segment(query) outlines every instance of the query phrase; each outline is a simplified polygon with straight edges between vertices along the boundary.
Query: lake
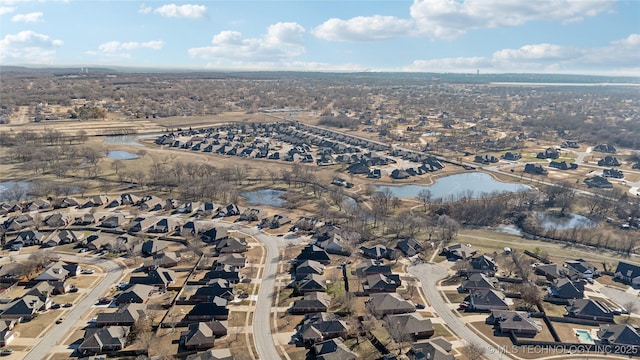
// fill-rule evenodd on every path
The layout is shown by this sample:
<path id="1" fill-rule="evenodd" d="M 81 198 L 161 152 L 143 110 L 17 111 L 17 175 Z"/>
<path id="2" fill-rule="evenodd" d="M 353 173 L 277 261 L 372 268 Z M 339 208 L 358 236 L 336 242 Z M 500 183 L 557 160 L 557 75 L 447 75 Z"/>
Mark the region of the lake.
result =
<path id="1" fill-rule="evenodd" d="M 416 198 L 422 189 L 427 189 L 431 191 L 432 199 L 454 200 L 464 196 L 469 195 L 473 198 L 478 198 L 485 194 L 496 193 L 517 192 L 529 190 L 530 186 L 519 184 L 502 182 L 485 173 L 477 172 L 469 172 L 460 174 L 452 175 L 437 179 L 433 185 L 412 185 L 390 186 L 385 185 L 375 186 L 375 190 L 382 191 L 389 189 L 394 197 L 403 198 Z"/>
<path id="2" fill-rule="evenodd" d="M 588 228 L 597 226 L 597 222 L 580 215 L 570 213 L 563 216 L 559 216 L 555 214 L 538 212 L 536 215 L 539 225 L 548 230 L 556 229 L 559 230 L 564 230 L 576 228 Z"/>
<path id="3" fill-rule="evenodd" d="M 248 205 L 259 206 L 264 206 L 281 207 L 284 202 L 282 195 L 286 192 L 281 190 L 267 189 L 263 189 L 240 193 L 247 201 Z"/>
<path id="4" fill-rule="evenodd" d="M 114 150 L 108 152 L 107 156 L 112 159 L 120 160 L 124 160 L 137 159 L 139 156 L 130 152 L 121 150 Z"/>

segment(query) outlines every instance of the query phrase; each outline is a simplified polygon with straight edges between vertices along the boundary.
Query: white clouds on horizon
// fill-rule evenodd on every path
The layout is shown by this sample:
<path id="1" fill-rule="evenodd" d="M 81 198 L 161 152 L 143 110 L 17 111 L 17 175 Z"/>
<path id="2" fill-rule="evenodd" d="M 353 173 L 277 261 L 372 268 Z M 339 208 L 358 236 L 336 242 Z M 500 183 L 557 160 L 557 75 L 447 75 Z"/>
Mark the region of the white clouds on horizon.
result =
<path id="1" fill-rule="evenodd" d="M 210 60 L 215 59 L 217 64 L 223 64 L 243 62 L 282 62 L 301 55 L 305 52 L 303 37 L 305 29 L 297 23 L 289 22 L 279 22 L 268 27 L 266 33 L 258 38 L 244 38 L 241 32 L 233 31 L 222 31 L 214 36 L 210 46 L 191 48 L 187 50 L 191 58 L 198 58 Z"/>
<path id="2" fill-rule="evenodd" d="M 147 6 L 143 4 L 139 8 L 138 12 L 145 14 L 154 13 L 165 17 L 176 18 L 203 19 L 207 17 L 207 7 L 203 5 L 185 4 L 181 5 L 171 4 L 167 4 L 154 9 L 150 6 Z"/>
<path id="3" fill-rule="evenodd" d="M 131 41 L 127 42 L 111 41 L 100 44 L 97 51 L 92 50 L 85 53 L 95 56 L 103 56 L 121 58 L 131 58 L 131 51 L 143 49 L 156 50 L 160 50 L 165 46 L 165 42 L 161 40 L 151 40 L 153 41 L 141 42 Z"/>
<path id="4" fill-rule="evenodd" d="M 632 34 L 623 39 L 612 41 L 607 46 L 588 48 L 579 48 L 545 43 L 526 45 L 516 49 L 503 49 L 494 52 L 491 57 L 463 57 L 416 60 L 410 65 L 401 69 L 404 71 L 449 72 L 471 72 L 477 69 L 490 72 L 557 72 L 561 73 L 578 72 L 600 72 L 604 71 L 639 75 L 637 66 L 640 62 L 640 34 Z"/>
<path id="5" fill-rule="evenodd" d="M 31 30 L 25 30 L 15 34 L 7 34 L 0 41 L 0 61 L 11 60 L 17 63 L 38 64 L 48 64 L 53 62 L 56 54 L 56 48 L 64 45 L 62 40 L 53 39 L 48 35 L 37 33 Z"/>
<path id="6" fill-rule="evenodd" d="M 11 21 L 15 22 L 19 22 L 32 23 L 42 21 L 43 12 L 32 12 L 32 13 L 22 14 L 18 14 L 14 15 L 11 19 Z"/>
<path id="7" fill-rule="evenodd" d="M 573 0 L 539 1 L 483 0 L 464 0 L 460 1 L 444 0 L 414 0 L 409 10 L 409 18 L 403 19 L 398 17 L 377 15 L 356 17 L 346 20 L 331 18 L 312 30 L 312 34 L 321 39 L 332 41 L 372 41 L 402 36 L 418 36 L 431 38 L 454 39 L 463 35 L 469 30 L 518 26 L 533 21 L 559 21 L 566 23 L 580 21 L 586 17 L 595 16 L 603 12 L 610 11 L 615 3 L 610 0 L 595 0 L 589 1 Z"/>

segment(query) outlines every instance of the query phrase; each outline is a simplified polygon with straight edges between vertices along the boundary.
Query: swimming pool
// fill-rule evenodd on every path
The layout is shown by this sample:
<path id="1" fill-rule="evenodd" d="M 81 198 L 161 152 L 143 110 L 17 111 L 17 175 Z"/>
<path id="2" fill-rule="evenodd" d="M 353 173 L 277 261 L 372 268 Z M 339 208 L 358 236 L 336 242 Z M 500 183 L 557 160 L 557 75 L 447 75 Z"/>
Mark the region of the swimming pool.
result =
<path id="1" fill-rule="evenodd" d="M 581 343 L 584 343 L 593 344 L 594 342 L 591 336 L 589 330 L 577 329 L 575 331 Z"/>

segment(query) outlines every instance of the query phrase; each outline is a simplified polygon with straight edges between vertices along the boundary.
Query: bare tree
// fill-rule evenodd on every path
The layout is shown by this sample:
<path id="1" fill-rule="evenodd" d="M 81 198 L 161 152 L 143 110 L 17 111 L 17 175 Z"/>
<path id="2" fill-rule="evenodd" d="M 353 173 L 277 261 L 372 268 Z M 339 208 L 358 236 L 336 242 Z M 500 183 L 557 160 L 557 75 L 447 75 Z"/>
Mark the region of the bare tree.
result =
<path id="1" fill-rule="evenodd" d="M 467 345 L 459 349 L 459 350 L 467 359 L 471 359 L 475 360 L 484 358 L 485 353 L 485 349 L 481 346 L 478 345 L 474 343 L 471 343 Z"/>
<path id="2" fill-rule="evenodd" d="M 424 207 L 424 211 L 426 212 L 427 210 L 427 206 L 431 204 L 432 195 L 431 191 L 428 189 L 423 189 L 417 194 L 416 198 L 420 201 L 421 201 Z"/>

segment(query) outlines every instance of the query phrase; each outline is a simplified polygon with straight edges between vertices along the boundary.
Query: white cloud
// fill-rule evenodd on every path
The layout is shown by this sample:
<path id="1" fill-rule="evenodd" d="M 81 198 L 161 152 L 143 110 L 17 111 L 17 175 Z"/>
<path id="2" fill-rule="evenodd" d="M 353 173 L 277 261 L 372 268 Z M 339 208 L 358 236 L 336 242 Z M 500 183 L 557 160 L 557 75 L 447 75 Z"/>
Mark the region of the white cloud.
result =
<path id="1" fill-rule="evenodd" d="M 207 15 L 207 10 L 206 6 L 202 5 L 184 4 L 185 5 L 167 4 L 155 9 L 153 12 L 162 16 L 167 17 L 189 18 L 194 19 L 204 19 Z M 147 8 L 144 8 L 146 12 Z"/>
<path id="2" fill-rule="evenodd" d="M 414 26 L 413 21 L 390 16 L 383 16 L 378 15 L 369 17 L 357 17 L 347 20 L 343 20 L 335 18 L 328 20 L 311 31 L 317 37 L 325 40 L 334 41 L 364 41 L 381 40 L 409 34 Z"/>
<path id="3" fill-rule="evenodd" d="M 448 58 L 438 59 L 415 60 L 412 64 L 402 69 L 406 71 L 451 72 L 465 72 L 477 69 L 490 72 L 533 72 L 556 73 L 575 73 L 628 74 L 640 75 L 637 68 L 640 61 L 640 34 L 632 34 L 623 39 L 614 41 L 603 47 L 583 48 L 569 47 L 552 44 L 536 44 L 526 45 L 516 49 L 504 49 L 496 51 L 489 57 Z"/>
<path id="4" fill-rule="evenodd" d="M 31 30 L 26 30 L 15 34 L 7 34 L 0 41 L 0 60 L 4 61 L 7 60 L 13 63 L 19 63 L 42 64 L 52 63 L 55 57 L 56 51 L 55 49 L 63 45 L 63 41 L 54 39 L 47 35 L 37 33 Z"/>
<path id="5" fill-rule="evenodd" d="M 38 22 L 42 20 L 43 13 L 41 12 L 31 12 L 33 13 L 21 14 L 17 14 L 13 16 L 11 20 L 14 22 L 24 22 L 29 23 Z"/>
<path id="6" fill-rule="evenodd" d="M 147 6 L 143 4 L 142 3 L 139 7 L 138 12 L 140 13 L 147 14 L 151 12 L 153 10 L 151 6 Z"/>
<path id="7" fill-rule="evenodd" d="M 16 10 L 14 9 L 16 8 L 4 6 L 0 6 L 0 16 L 6 14 L 11 13 Z"/>
<path id="8" fill-rule="evenodd" d="M 100 52 L 107 53 L 112 53 L 124 51 L 128 51 L 145 48 L 155 50 L 159 50 L 163 48 L 165 44 L 164 42 L 159 40 L 143 42 L 126 42 L 112 41 L 101 44 L 98 48 Z"/>
<path id="9" fill-rule="evenodd" d="M 319 38 L 332 41 L 370 41 L 402 36 L 422 36 L 433 38 L 454 39 L 473 29 L 497 28 L 519 26 L 531 21 L 559 21 L 563 23 L 573 22 L 611 10 L 616 2 L 609 0 L 580 0 L 528 1 L 498 0 L 414 0 L 409 10 L 409 17 L 405 19 L 389 16 L 378 15 L 365 17 L 357 17 L 346 20 L 332 18 L 315 28 L 312 33 Z"/>
<path id="10" fill-rule="evenodd" d="M 188 50 L 189 55 L 194 58 L 211 59 L 216 59 L 218 64 L 241 61 L 250 62 L 267 62 L 271 61 L 280 62 L 302 55 L 305 50 L 303 43 L 303 36 L 305 29 L 297 23 L 283 22 L 271 25 L 267 30 L 266 34 L 258 38 L 244 38 L 240 32 L 234 31 L 223 31 L 217 34 L 213 37 L 211 46 L 192 48 Z"/>

